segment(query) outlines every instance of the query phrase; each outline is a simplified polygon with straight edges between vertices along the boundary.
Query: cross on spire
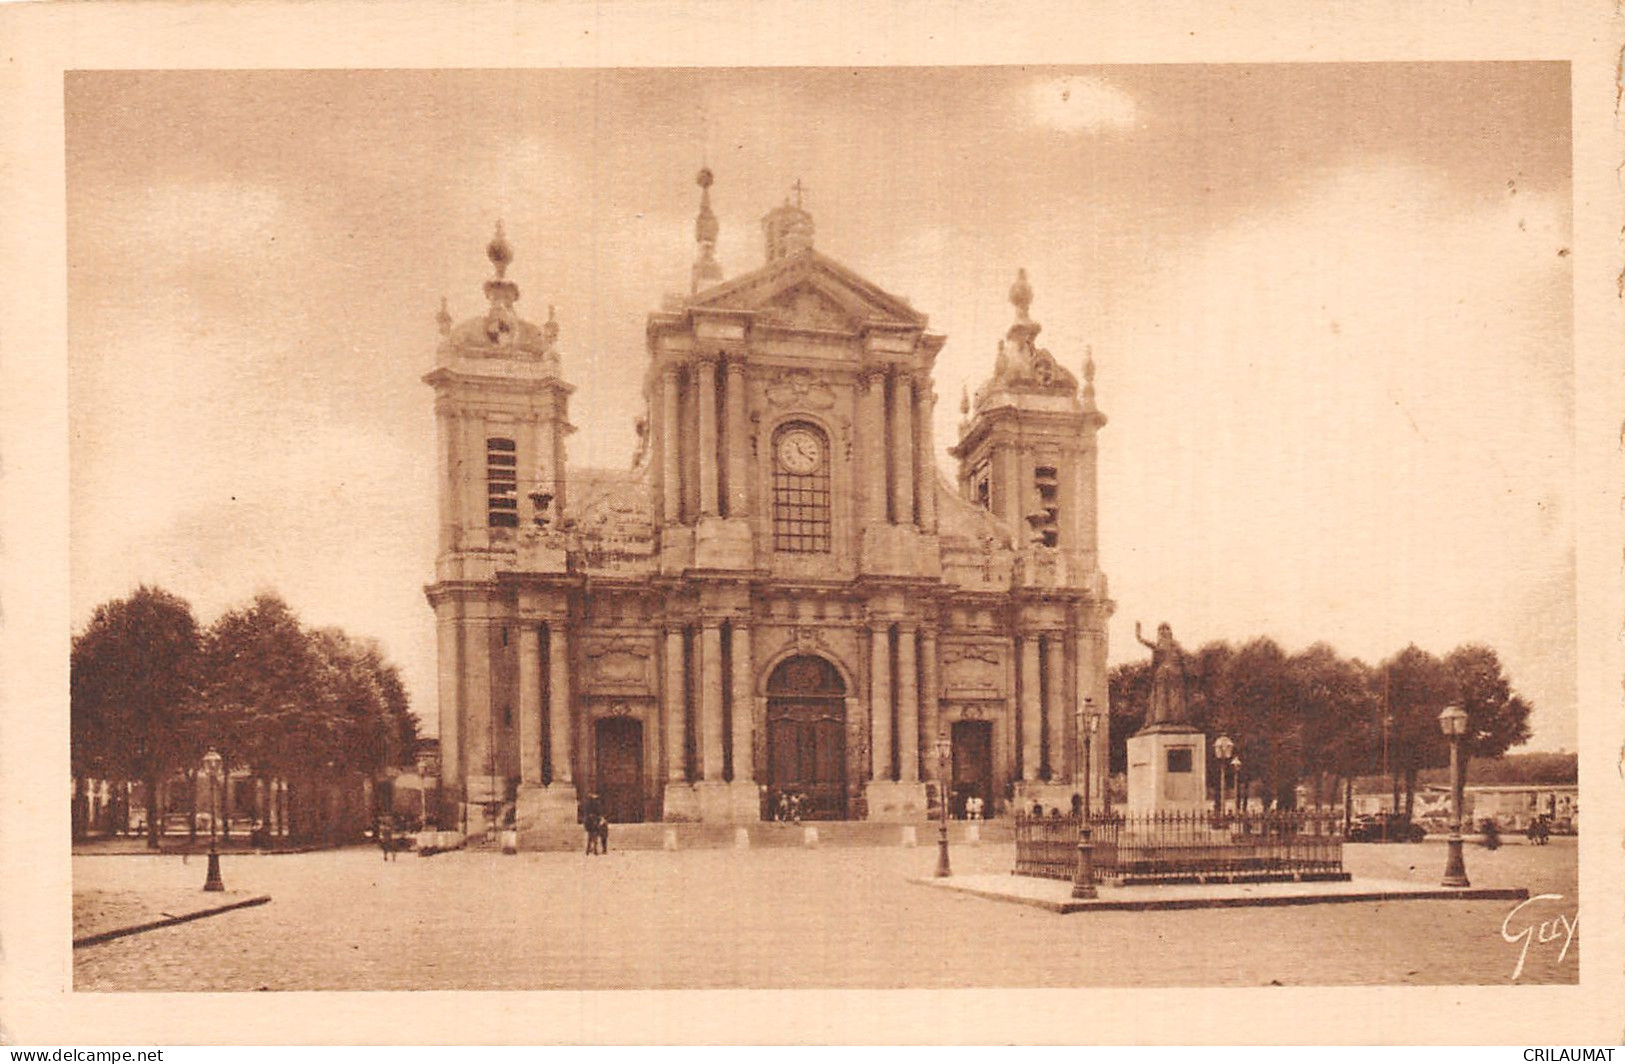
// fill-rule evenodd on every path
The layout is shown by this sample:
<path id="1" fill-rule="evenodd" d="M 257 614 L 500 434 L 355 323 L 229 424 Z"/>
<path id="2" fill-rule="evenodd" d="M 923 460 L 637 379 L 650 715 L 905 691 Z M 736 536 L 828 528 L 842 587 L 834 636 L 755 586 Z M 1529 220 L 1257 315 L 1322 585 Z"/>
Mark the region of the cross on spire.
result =
<path id="1" fill-rule="evenodd" d="M 795 194 L 795 205 L 798 209 L 802 207 L 802 196 L 805 189 L 799 176 L 792 187 Z"/>

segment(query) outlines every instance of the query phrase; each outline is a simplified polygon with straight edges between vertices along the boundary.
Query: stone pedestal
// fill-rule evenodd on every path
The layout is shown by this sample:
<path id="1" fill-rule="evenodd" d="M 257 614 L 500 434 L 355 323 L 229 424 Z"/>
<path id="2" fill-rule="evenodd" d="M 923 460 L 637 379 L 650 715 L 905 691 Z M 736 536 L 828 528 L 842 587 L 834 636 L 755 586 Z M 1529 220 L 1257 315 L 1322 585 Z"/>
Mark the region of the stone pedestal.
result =
<path id="1" fill-rule="evenodd" d="M 1194 811 L 1208 808 L 1211 803 L 1206 784 L 1207 738 L 1200 730 L 1181 725 L 1156 725 L 1143 730 L 1127 740 L 1128 768 L 1128 807 L 1135 812 L 1169 811 Z"/>
<path id="2" fill-rule="evenodd" d="M 576 788 L 572 783 L 557 782 L 550 785 L 522 784 L 517 795 L 515 809 L 516 827 L 522 831 L 558 829 L 573 829 L 578 823 L 579 808 Z"/>
<path id="3" fill-rule="evenodd" d="M 1010 804 L 1010 811 L 1030 814 L 1035 801 L 1043 807 L 1044 815 L 1048 815 L 1051 809 L 1059 810 L 1062 815 L 1071 815 L 1073 793 L 1082 794 L 1081 790 L 1069 783 L 1049 783 L 1038 781 L 1018 781 L 1015 787 L 1015 792 Z M 1092 809 L 1093 814 L 1102 812 L 1101 803 L 1097 799 Z"/>
<path id="4" fill-rule="evenodd" d="M 861 536 L 859 554 L 861 568 L 865 573 L 939 578 L 941 574 L 941 557 L 934 538 L 924 537 L 913 525 L 895 525 L 876 523 L 864 527 Z"/>
<path id="5" fill-rule="evenodd" d="M 865 794 L 868 820 L 878 822 L 895 822 L 924 820 L 928 814 L 925 785 L 919 782 L 871 781 L 866 785 Z"/>
<path id="6" fill-rule="evenodd" d="M 701 568 L 734 570 L 751 568 L 753 562 L 751 525 L 746 518 L 701 517 L 696 526 L 694 546 L 694 567 Z"/>
<path id="7" fill-rule="evenodd" d="M 668 782 L 663 789 L 662 814 L 661 819 L 665 822 L 699 822 L 701 818 L 699 801 L 693 784 L 682 782 Z"/>
<path id="8" fill-rule="evenodd" d="M 698 819 L 703 822 L 717 824 L 744 824 L 761 822 L 761 796 L 756 784 L 744 782 L 700 782 L 692 785 Z"/>

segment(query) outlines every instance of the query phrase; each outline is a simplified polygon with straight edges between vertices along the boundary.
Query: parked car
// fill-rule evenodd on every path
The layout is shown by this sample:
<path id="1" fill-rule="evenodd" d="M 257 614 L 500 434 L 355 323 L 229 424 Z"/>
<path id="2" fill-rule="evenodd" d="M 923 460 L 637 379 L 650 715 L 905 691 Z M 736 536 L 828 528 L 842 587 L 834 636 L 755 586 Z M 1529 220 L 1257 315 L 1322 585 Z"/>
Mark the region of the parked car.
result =
<path id="1" fill-rule="evenodd" d="M 1361 815 L 1351 823 L 1347 838 L 1351 842 L 1420 842 L 1426 837 L 1426 831 L 1421 825 L 1412 822 L 1401 814 L 1383 812 Z"/>

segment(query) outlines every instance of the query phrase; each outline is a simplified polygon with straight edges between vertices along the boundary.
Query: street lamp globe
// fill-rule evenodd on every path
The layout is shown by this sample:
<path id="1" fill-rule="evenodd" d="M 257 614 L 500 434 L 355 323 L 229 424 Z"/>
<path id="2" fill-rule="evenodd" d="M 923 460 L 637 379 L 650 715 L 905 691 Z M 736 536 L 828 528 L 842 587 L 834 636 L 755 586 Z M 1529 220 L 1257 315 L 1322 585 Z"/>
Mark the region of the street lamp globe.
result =
<path id="1" fill-rule="evenodd" d="M 1214 751 L 1218 759 L 1222 761 L 1228 761 L 1234 753 L 1235 743 L 1226 735 L 1221 735 L 1214 743 Z"/>
<path id="2" fill-rule="evenodd" d="M 938 797 L 939 831 L 938 860 L 935 877 L 946 878 L 952 875 L 949 855 L 948 822 L 950 795 L 950 762 L 953 746 L 951 736 L 945 732 L 939 732 L 935 744 L 938 761 Z"/>
<path id="3" fill-rule="evenodd" d="M 1466 734 L 1469 716 L 1465 710 L 1456 705 L 1449 705 L 1439 715 L 1438 719 L 1442 733 L 1447 737 L 1458 738 Z"/>
<path id="4" fill-rule="evenodd" d="M 205 883 L 203 889 L 212 892 L 224 891 L 221 875 L 217 842 L 218 825 L 220 812 L 218 787 L 223 775 L 223 759 L 215 748 L 210 747 L 201 759 L 203 770 L 210 784 L 211 807 L 210 812 L 210 841 Z"/>
<path id="5" fill-rule="evenodd" d="M 1449 739 L 1452 800 L 1452 818 L 1451 831 L 1447 841 L 1447 863 L 1442 885 L 1449 887 L 1469 887 L 1470 883 L 1465 870 L 1462 835 L 1464 776 L 1460 750 L 1463 736 L 1467 733 L 1468 715 L 1462 707 L 1450 704 L 1441 712 L 1438 719 L 1442 733 Z"/>

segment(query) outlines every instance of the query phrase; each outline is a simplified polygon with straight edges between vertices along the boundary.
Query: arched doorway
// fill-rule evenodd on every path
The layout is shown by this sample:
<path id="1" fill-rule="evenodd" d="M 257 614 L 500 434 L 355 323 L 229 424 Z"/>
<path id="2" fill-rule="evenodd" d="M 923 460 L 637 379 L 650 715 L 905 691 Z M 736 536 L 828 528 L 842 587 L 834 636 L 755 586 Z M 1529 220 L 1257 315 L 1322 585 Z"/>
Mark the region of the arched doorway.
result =
<path id="1" fill-rule="evenodd" d="M 835 666 L 819 656 L 803 655 L 786 659 L 775 668 L 767 683 L 767 748 L 769 801 L 776 804 L 779 794 L 801 794 L 803 818 L 837 820 L 847 817 L 844 681 Z"/>
<path id="2" fill-rule="evenodd" d="M 606 717 L 595 721 L 595 781 L 605 817 L 613 823 L 635 823 L 643 821 L 643 727 L 640 720 L 628 717 Z"/>

